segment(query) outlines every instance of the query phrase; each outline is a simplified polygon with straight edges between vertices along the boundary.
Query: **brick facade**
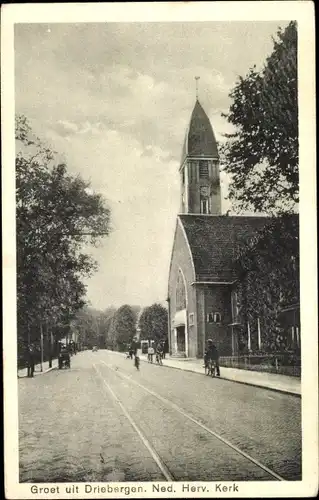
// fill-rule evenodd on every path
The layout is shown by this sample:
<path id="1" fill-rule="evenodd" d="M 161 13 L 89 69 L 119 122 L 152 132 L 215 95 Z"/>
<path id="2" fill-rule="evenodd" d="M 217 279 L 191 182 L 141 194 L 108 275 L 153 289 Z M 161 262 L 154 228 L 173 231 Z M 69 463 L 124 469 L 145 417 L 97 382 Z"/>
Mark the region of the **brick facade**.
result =
<path id="1" fill-rule="evenodd" d="M 168 286 L 169 310 L 169 320 L 170 324 L 169 339 L 170 352 L 177 353 L 175 325 L 174 320 L 178 309 L 176 301 L 176 293 L 178 282 L 178 277 L 181 271 L 185 281 L 186 303 L 186 309 L 185 313 L 186 317 L 185 325 L 186 337 L 185 353 L 191 357 L 195 357 L 197 353 L 197 327 L 196 318 L 197 314 L 196 307 L 196 291 L 192 284 L 195 278 L 191 254 L 183 230 L 180 220 L 178 218 L 177 222 L 173 247 Z M 194 314 L 193 321 L 195 325 L 190 325 L 189 314 Z"/>
<path id="2" fill-rule="evenodd" d="M 190 357 L 203 356 L 207 339 L 211 337 L 217 345 L 221 355 L 228 356 L 237 352 L 237 331 L 233 323 L 237 321 L 232 312 L 232 287 L 238 276 L 234 267 L 234 259 L 238 251 L 268 220 L 264 217 L 245 217 L 221 215 L 219 160 L 217 144 L 210 122 L 200 103 L 196 101 L 185 140 L 180 167 L 181 195 L 181 214 L 178 216 L 171 259 L 168 289 L 169 317 L 169 341 L 171 353 Z"/>
<path id="3" fill-rule="evenodd" d="M 232 321 L 231 302 L 231 287 L 227 285 L 195 285 L 195 276 L 191 253 L 179 218 L 177 222 L 173 247 L 168 286 L 169 310 L 169 321 L 170 325 L 169 338 L 170 350 L 173 354 L 186 355 L 190 357 L 203 356 L 206 340 L 211 337 L 216 342 L 222 355 L 232 355 L 232 329 L 230 325 Z M 184 279 L 186 299 L 185 324 L 185 349 L 182 353 L 178 348 L 176 336 L 177 336 L 175 319 L 181 311 L 176 301 L 179 295 L 180 279 L 181 273 Z M 207 314 L 220 313 L 220 322 L 209 322 Z"/>
<path id="4" fill-rule="evenodd" d="M 231 289 L 229 285 L 210 285 L 205 287 L 205 309 L 206 317 L 205 340 L 211 338 L 218 347 L 220 355 L 227 356 L 232 355 L 232 330 L 230 324 L 232 323 L 231 300 Z M 207 322 L 207 315 L 211 314 L 215 315 L 216 313 L 220 314 L 220 322 Z"/>

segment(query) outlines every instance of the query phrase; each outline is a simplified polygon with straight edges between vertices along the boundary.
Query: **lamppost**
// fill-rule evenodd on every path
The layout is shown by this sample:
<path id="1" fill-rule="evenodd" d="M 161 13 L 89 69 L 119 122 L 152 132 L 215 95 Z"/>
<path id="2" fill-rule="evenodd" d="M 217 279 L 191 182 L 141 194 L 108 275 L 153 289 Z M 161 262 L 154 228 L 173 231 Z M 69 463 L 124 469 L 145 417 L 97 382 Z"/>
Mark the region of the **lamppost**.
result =
<path id="1" fill-rule="evenodd" d="M 172 354 L 171 345 L 171 320 L 170 303 L 170 299 L 168 296 L 166 300 L 167 301 L 168 307 L 168 344 L 169 352 L 170 356 Z"/>

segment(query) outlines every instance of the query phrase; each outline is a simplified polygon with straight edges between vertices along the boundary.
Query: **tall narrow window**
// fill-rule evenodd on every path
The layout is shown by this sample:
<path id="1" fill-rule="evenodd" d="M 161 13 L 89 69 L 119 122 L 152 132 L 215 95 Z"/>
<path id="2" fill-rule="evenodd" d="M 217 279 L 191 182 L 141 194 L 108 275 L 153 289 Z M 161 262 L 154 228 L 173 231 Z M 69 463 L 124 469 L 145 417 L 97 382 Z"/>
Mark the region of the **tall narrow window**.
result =
<path id="1" fill-rule="evenodd" d="M 215 181 L 219 180 L 218 179 L 218 162 L 217 160 L 213 160 L 212 165 L 212 179 Z"/>
<path id="2" fill-rule="evenodd" d="M 199 168 L 199 178 L 202 179 L 207 179 L 209 178 L 208 161 L 200 161 Z"/>
<path id="3" fill-rule="evenodd" d="M 193 178 L 193 163 L 191 162 L 189 162 L 188 167 L 189 171 L 188 169 L 189 173 L 189 183 L 192 183 L 194 179 Z"/>
<path id="4" fill-rule="evenodd" d="M 177 279 L 176 288 L 176 311 L 183 310 L 181 309 L 186 309 L 186 292 L 183 277 L 181 271 L 179 271 Z"/>
<path id="5" fill-rule="evenodd" d="M 209 214 L 209 200 L 206 198 L 201 198 L 200 203 L 201 214 Z"/>
<path id="6" fill-rule="evenodd" d="M 238 298 L 237 293 L 238 292 L 234 291 L 232 293 L 232 308 L 233 322 L 237 322 L 238 320 L 238 315 L 239 311 L 238 304 Z"/>
<path id="7" fill-rule="evenodd" d="M 296 343 L 299 348 L 300 346 L 300 339 L 299 332 L 299 328 L 300 327 L 296 326 L 296 331 L 295 329 L 296 335 Z"/>
<path id="8" fill-rule="evenodd" d="M 214 314 L 214 322 L 217 323 L 221 323 L 221 314 L 217 312 L 215 313 Z"/>

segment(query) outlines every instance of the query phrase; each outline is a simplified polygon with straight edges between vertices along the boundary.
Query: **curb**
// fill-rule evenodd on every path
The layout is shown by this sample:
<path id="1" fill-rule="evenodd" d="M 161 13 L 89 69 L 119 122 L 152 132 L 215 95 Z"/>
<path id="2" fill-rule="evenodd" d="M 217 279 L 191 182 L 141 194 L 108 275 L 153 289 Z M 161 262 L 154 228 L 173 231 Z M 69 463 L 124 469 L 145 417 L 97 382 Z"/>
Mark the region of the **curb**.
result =
<path id="1" fill-rule="evenodd" d="M 43 375 L 53 370 L 57 369 L 57 366 L 55 366 L 50 368 L 49 368 L 41 372 L 42 371 L 36 372 L 35 372 L 36 374 L 33 378 L 38 376 Z M 26 374 L 26 376 L 19 376 L 19 375 L 18 373 L 18 378 L 28 378 Z M 29 377 L 31 378 L 33 377 Z"/>
<path id="2" fill-rule="evenodd" d="M 293 396 L 301 399 L 301 394 L 282 389 L 279 389 L 250 382 L 243 381 L 232 379 L 225 377 L 221 376 L 219 377 L 215 377 L 218 379 L 236 383 L 244 385 L 250 386 L 267 390 Z M 166 367 L 184 371 L 195 373 L 199 375 L 201 375 L 202 374 L 198 372 L 188 368 L 167 365 L 163 364 L 163 366 L 167 366 Z M 148 362 L 146 359 L 141 359 L 141 361 Z"/>
<path id="3" fill-rule="evenodd" d="M 287 390 L 283 389 L 280 389 L 272 387 L 262 385 L 250 382 L 241 381 L 227 378 L 223 377 L 218 377 L 224 380 L 228 380 L 230 382 L 234 382 L 240 384 L 246 385 L 267 390 L 284 394 L 296 397 L 301 399 L 301 394 Z"/>
<path id="4" fill-rule="evenodd" d="M 44 372 L 40 372 L 41 375 L 45 374 L 49 372 L 58 368 L 57 366 L 53 366 L 55 367 L 47 368 L 49 369 L 42 371 Z"/>
<path id="5" fill-rule="evenodd" d="M 301 399 L 301 394 L 289 391 L 283 389 L 279 389 L 271 387 L 244 381 L 241 381 L 232 379 L 221 376 L 222 377 L 216 377 L 217 379 L 221 379 L 227 381 L 254 387 L 263 389 L 284 394 L 293 396 L 298 398 Z M 194 373 L 200 375 L 202 374 L 198 372 L 188 368 L 166 365 L 165 364 L 162 366 L 169 368 L 185 371 Z M 108 352 L 120 355 L 124 354 L 126 353 L 122 353 L 115 351 L 108 351 Z M 140 357 L 141 361 L 148 363 L 147 359 L 141 358 Z"/>

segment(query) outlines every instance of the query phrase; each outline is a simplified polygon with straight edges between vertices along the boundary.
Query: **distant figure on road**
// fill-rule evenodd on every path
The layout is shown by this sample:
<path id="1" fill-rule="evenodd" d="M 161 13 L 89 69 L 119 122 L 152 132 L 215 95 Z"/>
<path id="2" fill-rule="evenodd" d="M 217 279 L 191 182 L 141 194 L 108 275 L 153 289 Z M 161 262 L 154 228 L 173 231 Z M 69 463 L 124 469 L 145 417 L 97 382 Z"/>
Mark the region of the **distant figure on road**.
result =
<path id="1" fill-rule="evenodd" d="M 31 343 L 28 347 L 27 369 L 27 375 L 28 377 L 32 377 L 34 376 L 35 360 L 35 350 L 33 345 Z"/>
<path id="2" fill-rule="evenodd" d="M 214 344 L 213 343 L 212 339 L 208 339 L 207 344 L 207 348 L 204 357 L 205 366 L 207 365 L 208 361 L 212 360 L 215 361 L 216 365 L 216 376 L 220 376 L 219 355 L 216 345 Z"/>
<path id="3" fill-rule="evenodd" d="M 138 341 L 136 336 L 134 336 L 131 343 L 130 351 L 134 357 L 137 353 L 138 347 Z"/>
<path id="4" fill-rule="evenodd" d="M 162 341 L 159 341 L 156 348 L 156 359 L 157 363 L 162 364 L 163 354 L 163 346 Z"/>
<path id="5" fill-rule="evenodd" d="M 152 345 L 151 344 L 148 348 L 148 360 L 150 363 L 154 363 L 153 362 L 154 349 Z"/>
<path id="6" fill-rule="evenodd" d="M 134 356 L 134 366 L 139 370 L 140 361 L 139 350 L 139 342 L 137 336 L 134 336 L 131 345 L 131 349 L 132 353 Z"/>

